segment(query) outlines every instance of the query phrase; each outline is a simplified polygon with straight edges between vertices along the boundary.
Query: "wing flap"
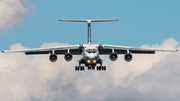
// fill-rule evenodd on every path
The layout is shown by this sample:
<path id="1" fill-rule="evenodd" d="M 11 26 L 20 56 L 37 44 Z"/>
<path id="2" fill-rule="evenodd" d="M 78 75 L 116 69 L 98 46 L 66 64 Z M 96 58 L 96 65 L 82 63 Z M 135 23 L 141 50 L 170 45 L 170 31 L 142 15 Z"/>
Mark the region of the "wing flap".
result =
<path id="1" fill-rule="evenodd" d="M 140 51 L 134 50 L 130 50 L 131 53 L 138 54 L 155 54 L 155 51 Z"/>
<path id="2" fill-rule="evenodd" d="M 80 55 L 82 53 L 82 49 L 71 49 L 70 52 L 72 55 Z"/>
<path id="3" fill-rule="evenodd" d="M 58 54 L 61 55 L 59 54 L 63 54 L 67 53 L 67 50 L 55 50 L 54 53 L 58 55 Z M 51 53 L 52 53 L 52 52 L 51 51 Z"/>
<path id="4" fill-rule="evenodd" d="M 112 49 L 99 49 L 99 51 L 100 55 L 107 54 L 108 54 L 112 53 Z"/>
<path id="5" fill-rule="evenodd" d="M 49 54 L 53 52 L 51 51 L 34 51 L 30 52 L 25 52 L 26 55 L 31 55 L 44 54 Z M 82 53 L 82 49 L 70 49 L 70 53 L 73 55 L 80 55 Z M 58 55 L 66 54 L 67 53 L 67 49 L 65 50 L 55 50 L 54 53 Z"/>
<path id="6" fill-rule="evenodd" d="M 121 50 L 115 49 L 114 51 L 118 54 L 126 54 L 127 52 L 127 50 Z"/>
<path id="7" fill-rule="evenodd" d="M 36 51 L 32 52 L 25 52 L 26 55 L 31 55 L 44 54 L 49 54 L 51 52 L 47 51 Z"/>

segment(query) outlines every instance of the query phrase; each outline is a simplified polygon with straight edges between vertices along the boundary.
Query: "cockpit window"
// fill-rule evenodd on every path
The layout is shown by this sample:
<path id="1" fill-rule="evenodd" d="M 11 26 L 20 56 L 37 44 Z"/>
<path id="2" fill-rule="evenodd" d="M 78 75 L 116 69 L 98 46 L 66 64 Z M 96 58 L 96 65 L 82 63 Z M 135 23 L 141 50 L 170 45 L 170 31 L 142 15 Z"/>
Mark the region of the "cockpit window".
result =
<path id="1" fill-rule="evenodd" d="M 87 49 L 87 52 L 90 53 L 96 53 L 98 51 L 95 49 Z"/>

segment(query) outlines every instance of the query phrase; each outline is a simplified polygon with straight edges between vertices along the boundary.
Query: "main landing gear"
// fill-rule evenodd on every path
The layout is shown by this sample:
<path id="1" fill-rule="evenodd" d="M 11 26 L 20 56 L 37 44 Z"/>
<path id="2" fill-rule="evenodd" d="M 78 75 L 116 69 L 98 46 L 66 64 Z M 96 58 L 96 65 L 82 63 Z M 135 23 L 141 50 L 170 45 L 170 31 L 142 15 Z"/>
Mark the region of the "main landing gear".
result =
<path id="1" fill-rule="evenodd" d="M 84 66 L 75 66 L 75 71 L 84 71 L 85 70 Z M 102 71 L 100 70 L 105 71 L 106 71 L 106 66 L 96 66 L 96 70 L 98 71 Z M 88 66 L 88 70 L 95 70 L 95 66 Z"/>
<path id="2" fill-rule="evenodd" d="M 84 69 L 85 71 L 84 66 L 75 66 L 75 71 L 84 71 Z"/>
<path id="3" fill-rule="evenodd" d="M 100 70 L 105 71 L 106 71 L 106 66 L 97 66 L 97 71 L 102 71 Z"/>

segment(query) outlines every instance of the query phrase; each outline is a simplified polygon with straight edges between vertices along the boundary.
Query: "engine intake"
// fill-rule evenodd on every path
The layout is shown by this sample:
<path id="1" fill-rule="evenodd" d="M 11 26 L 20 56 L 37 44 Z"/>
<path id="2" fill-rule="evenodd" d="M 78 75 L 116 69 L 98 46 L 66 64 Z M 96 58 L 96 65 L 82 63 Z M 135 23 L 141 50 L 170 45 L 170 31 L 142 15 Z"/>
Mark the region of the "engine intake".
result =
<path id="1" fill-rule="evenodd" d="M 132 59 L 132 54 L 126 53 L 128 54 L 125 54 L 124 58 L 126 62 L 130 62 Z"/>
<path id="2" fill-rule="evenodd" d="M 52 62 L 56 62 L 57 60 L 57 55 L 56 54 L 52 54 L 49 56 L 49 60 Z"/>
<path id="3" fill-rule="evenodd" d="M 111 61 L 116 61 L 118 57 L 119 56 L 115 53 L 111 53 L 109 57 Z"/>
<path id="4" fill-rule="evenodd" d="M 71 61 L 73 57 L 72 54 L 68 53 L 66 53 L 64 57 L 66 61 Z"/>

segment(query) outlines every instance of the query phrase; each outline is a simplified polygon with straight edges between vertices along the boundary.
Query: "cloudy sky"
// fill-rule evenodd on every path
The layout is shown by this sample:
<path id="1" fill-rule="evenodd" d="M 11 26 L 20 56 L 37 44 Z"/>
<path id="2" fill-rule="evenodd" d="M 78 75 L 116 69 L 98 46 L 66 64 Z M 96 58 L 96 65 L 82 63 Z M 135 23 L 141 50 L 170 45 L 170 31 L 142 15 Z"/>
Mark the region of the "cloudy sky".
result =
<path id="1" fill-rule="evenodd" d="M 82 0 L 76 2 L 72 0 L 67 1 L 63 0 L 45 0 L 41 1 L 33 0 L 0 0 L 0 50 L 3 50 L 46 47 L 79 44 L 87 44 L 87 27 L 86 23 L 59 22 L 58 19 L 119 19 L 119 22 L 112 22 L 92 23 L 92 43 L 98 43 L 142 47 L 149 48 L 180 49 L 179 43 L 180 41 L 180 1 L 176 0 L 152 0 L 148 1 L 140 0 L 136 1 L 132 0 L 118 0 L 114 1 L 104 0 L 90 0 L 92 1 Z M 180 101 L 180 52 L 165 53 L 163 52 L 158 52 L 153 55 L 133 55 L 133 59 L 130 63 L 124 62 L 123 55 L 119 55 L 118 60 L 114 62 L 110 61 L 108 56 L 100 56 L 103 60 L 103 64 L 107 66 L 107 71 L 103 72 L 85 70 L 84 72 L 78 72 L 74 71 L 74 66 L 78 65 L 78 61 L 82 56 L 74 56 L 72 62 L 67 62 L 64 60 L 64 56 L 58 56 L 58 61 L 55 63 L 50 63 L 48 55 L 25 56 L 23 53 L 4 54 L 0 53 L 0 100 L 3 101 L 80 101 L 89 101 Z"/>

